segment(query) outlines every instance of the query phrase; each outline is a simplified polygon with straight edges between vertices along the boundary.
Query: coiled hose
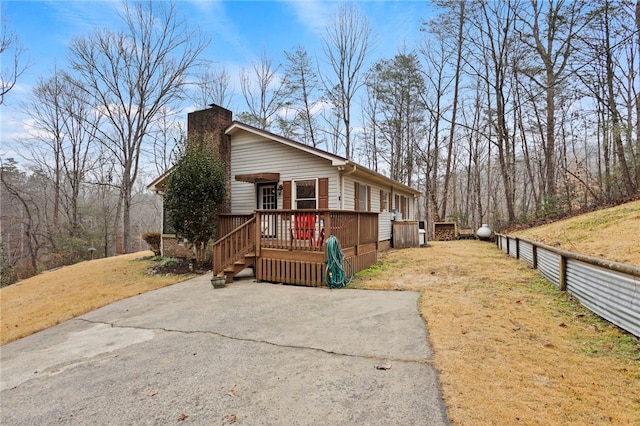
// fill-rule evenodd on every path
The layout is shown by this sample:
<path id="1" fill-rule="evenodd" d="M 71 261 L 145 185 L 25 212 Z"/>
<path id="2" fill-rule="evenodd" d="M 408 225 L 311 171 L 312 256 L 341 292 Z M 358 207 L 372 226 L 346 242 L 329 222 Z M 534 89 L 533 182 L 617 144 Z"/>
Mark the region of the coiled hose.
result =
<path id="1" fill-rule="evenodd" d="M 345 258 L 339 241 L 335 236 L 331 235 L 326 242 L 326 249 L 327 265 L 325 275 L 325 281 L 328 287 L 333 288 L 341 288 L 347 286 L 352 282 L 354 274 L 351 262 Z M 348 271 L 344 270 L 346 265 Z"/>

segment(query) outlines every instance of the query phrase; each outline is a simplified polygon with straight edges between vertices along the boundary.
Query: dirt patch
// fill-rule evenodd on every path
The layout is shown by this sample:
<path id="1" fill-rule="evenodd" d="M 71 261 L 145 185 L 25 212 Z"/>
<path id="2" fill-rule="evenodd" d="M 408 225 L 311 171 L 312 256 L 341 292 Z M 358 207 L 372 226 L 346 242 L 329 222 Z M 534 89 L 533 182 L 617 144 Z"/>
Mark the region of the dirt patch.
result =
<path id="1" fill-rule="evenodd" d="M 420 309 L 428 328 L 450 418 L 453 424 L 640 424 L 640 342 L 634 337 L 588 312 L 566 294 L 558 292 L 533 269 L 501 252 L 493 244 L 475 241 L 430 242 L 431 247 L 389 251 L 380 256 L 381 264 L 361 276 L 353 285 L 362 288 L 422 291 Z"/>
<path id="2" fill-rule="evenodd" d="M 147 274 L 164 275 L 169 275 L 200 274 L 205 273 L 212 270 L 212 262 L 206 262 L 201 265 L 195 265 L 192 260 L 186 259 L 171 258 L 169 259 L 159 259 L 155 261 L 153 265 L 147 269 Z M 147 260 L 152 260 L 155 258 L 151 258 Z"/>

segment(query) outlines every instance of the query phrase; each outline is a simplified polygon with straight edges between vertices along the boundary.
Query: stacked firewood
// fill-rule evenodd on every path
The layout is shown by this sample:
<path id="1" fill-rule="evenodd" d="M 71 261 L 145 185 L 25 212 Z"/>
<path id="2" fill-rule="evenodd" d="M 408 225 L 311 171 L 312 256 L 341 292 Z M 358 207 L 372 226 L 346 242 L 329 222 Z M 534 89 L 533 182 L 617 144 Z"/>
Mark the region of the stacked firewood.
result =
<path id="1" fill-rule="evenodd" d="M 458 239 L 457 224 L 453 222 L 438 222 L 434 224 L 434 230 L 433 239 L 436 241 L 446 241 Z"/>

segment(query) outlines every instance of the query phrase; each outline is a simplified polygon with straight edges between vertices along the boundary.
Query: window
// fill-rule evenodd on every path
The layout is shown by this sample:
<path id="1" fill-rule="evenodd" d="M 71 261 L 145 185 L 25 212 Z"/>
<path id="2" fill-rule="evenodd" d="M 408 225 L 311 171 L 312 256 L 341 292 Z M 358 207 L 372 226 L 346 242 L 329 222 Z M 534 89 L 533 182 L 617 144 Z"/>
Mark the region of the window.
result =
<path id="1" fill-rule="evenodd" d="M 402 209 L 401 209 L 403 216 L 403 218 L 407 218 L 408 220 L 409 214 L 409 210 L 408 205 L 409 207 L 408 201 L 408 197 L 403 196 L 402 199 Z"/>
<path id="2" fill-rule="evenodd" d="M 168 220 L 168 213 L 167 209 L 166 209 L 163 204 L 163 218 L 162 233 L 165 234 L 176 234 L 175 230 L 170 224 Z"/>
<path id="3" fill-rule="evenodd" d="M 316 179 L 312 180 L 307 180 L 295 181 L 295 209 L 316 209 L 317 202 L 316 197 Z"/>
<path id="4" fill-rule="evenodd" d="M 359 184 L 359 195 L 358 206 L 357 210 L 362 211 L 367 211 L 368 201 L 368 193 L 367 186 L 365 185 Z"/>
<path id="5" fill-rule="evenodd" d="M 300 209 L 315 209 L 317 205 L 319 209 L 329 209 L 329 178 L 319 178 L 317 179 L 311 179 L 296 181 L 287 180 L 282 182 L 283 189 L 282 196 L 282 208 L 288 210 L 293 208 Z"/>
<path id="6" fill-rule="evenodd" d="M 395 195 L 394 200 L 394 208 L 397 213 L 399 213 L 399 219 L 406 219 L 409 213 L 408 208 L 409 206 L 408 201 L 408 197 L 397 195 Z"/>
<path id="7" fill-rule="evenodd" d="M 354 182 L 354 210 L 359 211 L 371 211 L 371 202 L 370 198 L 371 191 L 371 187 L 361 184 L 357 182 Z"/>
<path id="8" fill-rule="evenodd" d="M 388 193 L 382 190 L 380 190 L 380 211 L 383 212 L 388 210 Z"/>
<path id="9" fill-rule="evenodd" d="M 408 216 L 408 198 L 404 196 L 400 196 L 396 195 L 396 210 L 401 213 L 403 219 L 406 219 Z"/>

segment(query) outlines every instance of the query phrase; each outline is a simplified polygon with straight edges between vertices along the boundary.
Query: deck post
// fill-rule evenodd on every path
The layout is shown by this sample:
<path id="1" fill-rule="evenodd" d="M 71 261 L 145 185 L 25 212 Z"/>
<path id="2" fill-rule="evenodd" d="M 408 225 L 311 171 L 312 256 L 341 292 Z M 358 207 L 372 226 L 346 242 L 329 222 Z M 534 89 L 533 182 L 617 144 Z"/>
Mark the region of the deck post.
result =
<path id="1" fill-rule="evenodd" d="M 360 252 L 361 234 L 360 229 L 361 231 L 361 224 L 362 214 L 358 212 L 357 215 L 357 233 L 356 248 L 355 246 L 356 252 L 356 257 Z"/>
<path id="2" fill-rule="evenodd" d="M 326 233 L 329 233 L 331 229 L 331 216 L 332 216 L 331 212 L 327 211 L 325 211 L 325 221 L 324 225 L 325 231 L 326 234 L 325 239 L 329 237 L 330 235 Z"/>
<path id="3" fill-rule="evenodd" d="M 261 213 L 258 211 L 254 211 L 255 217 L 256 217 L 255 226 L 255 238 L 254 236 L 255 242 L 255 249 L 256 263 L 260 256 L 261 240 L 261 216 L 260 218 Z"/>

